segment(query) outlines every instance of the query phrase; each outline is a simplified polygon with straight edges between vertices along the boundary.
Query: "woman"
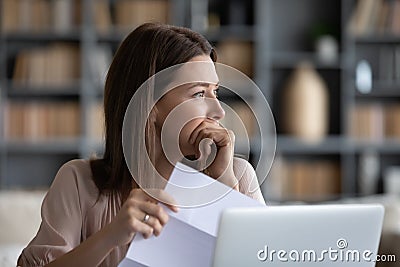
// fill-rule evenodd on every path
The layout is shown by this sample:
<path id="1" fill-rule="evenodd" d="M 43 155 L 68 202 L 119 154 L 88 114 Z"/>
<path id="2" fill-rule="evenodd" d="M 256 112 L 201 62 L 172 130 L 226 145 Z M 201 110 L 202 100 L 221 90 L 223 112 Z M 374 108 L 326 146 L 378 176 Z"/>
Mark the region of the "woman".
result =
<path id="1" fill-rule="evenodd" d="M 137 232 L 147 238 L 152 235 L 158 236 L 168 221 L 168 213 L 158 203 L 160 199 L 174 212 L 179 212 L 171 197 L 160 189 L 153 189 L 156 195 L 147 193 L 140 188 L 137 177 L 133 179 L 129 169 L 135 167 L 125 162 L 122 140 L 124 117 L 130 101 L 138 89 L 149 77 L 169 67 L 186 62 L 216 62 L 216 53 L 206 39 L 199 34 L 185 28 L 159 24 L 149 23 L 140 26 L 127 36 L 116 53 L 107 76 L 104 99 L 106 147 L 103 158 L 89 160 L 73 160 L 63 165 L 57 174 L 42 204 L 42 223 L 37 234 L 20 255 L 18 262 L 19 266 L 116 266 L 123 258 L 132 239 Z M 222 182 L 264 203 L 260 190 L 248 192 L 249 184 L 256 182 L 254 170 L 247 161 L 233 157 L 234 136 L 231 132 L 221 127 L 218 122 L 225 114 L 217 99 L 218 85 L 213 83 L 184 84 L 165 93 L 155 105 L 146 121 L 146 146 L 151 152 L 152 161 L 161 177 L 168 179 L 173 167 L 160 147 L 162 126 L 168 115 L 177 105 L 188 100 L 196 100 L 194 109 L 198 114 L 183 127 L 179 139 L 179 148 L 186 158 L 198 158 L 202 152 L 198 147 L 202 140 L 209 138 L 214 139 L 217 149 L 215 158 L 205 172 L 214 178 L 222 177 Z M 212 101 L 211 105 L 202 104 L 206 98 Z M 139 161 L 135 168 L 142 168 Z"/>

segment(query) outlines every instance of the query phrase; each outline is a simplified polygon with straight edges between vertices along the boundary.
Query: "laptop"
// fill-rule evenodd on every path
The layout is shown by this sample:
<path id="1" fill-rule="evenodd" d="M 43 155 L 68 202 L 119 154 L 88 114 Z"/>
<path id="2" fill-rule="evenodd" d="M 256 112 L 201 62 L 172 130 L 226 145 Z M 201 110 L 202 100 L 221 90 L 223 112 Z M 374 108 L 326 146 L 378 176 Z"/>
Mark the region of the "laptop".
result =
<path id="1" fill-rule="evenodd" d="M 234 208 L 225 210 L 222 214 L 219 223 L 218 233 L 213 258 L 213 267 L 256 266 L 283 266 L 287 267 L 296 266 L 359 266 L 367 267 L 374 266 L 380 239 L 384 213 L 384 208 L 380 205 L 348 205 L 322 205 L 276 206 L 265 208 Z"/>

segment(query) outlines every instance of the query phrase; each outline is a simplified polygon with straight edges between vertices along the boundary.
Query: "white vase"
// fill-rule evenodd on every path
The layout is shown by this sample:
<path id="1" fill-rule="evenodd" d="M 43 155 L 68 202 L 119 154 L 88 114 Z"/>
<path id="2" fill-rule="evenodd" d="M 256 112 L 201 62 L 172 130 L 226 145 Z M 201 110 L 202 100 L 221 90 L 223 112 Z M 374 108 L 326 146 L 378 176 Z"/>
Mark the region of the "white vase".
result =
<path id="1" fill-rule="evenodd" d="M 321 77 L 313 67 L 311 63 L 305 62 L 301 62 L 296 68 L 290 77 L 284 89 L 282 101 L 283 124 L 284 130 L 287 134 L 295 136 L 307 141 L 318 141 L 325 137 L 328 132 L 329 118 L 329 109 L 328 90 L 326 85 Z"/>

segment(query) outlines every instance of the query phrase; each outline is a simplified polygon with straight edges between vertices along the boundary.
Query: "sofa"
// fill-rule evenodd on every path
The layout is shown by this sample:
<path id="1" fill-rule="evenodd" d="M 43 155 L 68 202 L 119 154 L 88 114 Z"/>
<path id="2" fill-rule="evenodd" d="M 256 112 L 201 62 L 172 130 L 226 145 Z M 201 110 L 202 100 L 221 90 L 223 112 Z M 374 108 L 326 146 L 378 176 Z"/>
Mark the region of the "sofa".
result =
<path id="1" fill-rule="evenodd" d="M 26 191 L 4 190 L 0 192 L 0 266 L 3 267 L 16 266 L 16 261 L 21 251 L 35 235 L 39 227 L 41 221 L 40 212 L 40 207 L 46 192 L 45 190 Z"/>

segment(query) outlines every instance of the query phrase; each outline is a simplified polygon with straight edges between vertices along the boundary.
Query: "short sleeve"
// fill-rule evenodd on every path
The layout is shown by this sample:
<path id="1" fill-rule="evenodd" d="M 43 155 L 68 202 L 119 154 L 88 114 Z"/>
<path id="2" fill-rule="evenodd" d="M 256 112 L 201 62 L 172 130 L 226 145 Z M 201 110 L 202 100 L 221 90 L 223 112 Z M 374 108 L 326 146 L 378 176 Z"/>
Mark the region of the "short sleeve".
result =
<path id="1" fill-rule="evenodd" d="M 82 216 L 76 172 L 70 162 L 63 165 L 58 172 L 49 190 L 42 203 L 41 212 L 42 221 L 39 230 L 34 238 L 22 252 L 18 261 L 18 266 L 41 266 L 45 265 L 79 245 L 81 240 Z"/>
<path id="2" fill-rule="evenodd" d="M 265 201 L 263 196 L 259 185 L 257 176 L 255 171 L 251 164 L 245 159 L 235 157 L 233 167 L 234 165 L 234 171 L 235 175 L 239 181 L 239 191 L 244 194 L 256 200 L 265 205 Z"/>

